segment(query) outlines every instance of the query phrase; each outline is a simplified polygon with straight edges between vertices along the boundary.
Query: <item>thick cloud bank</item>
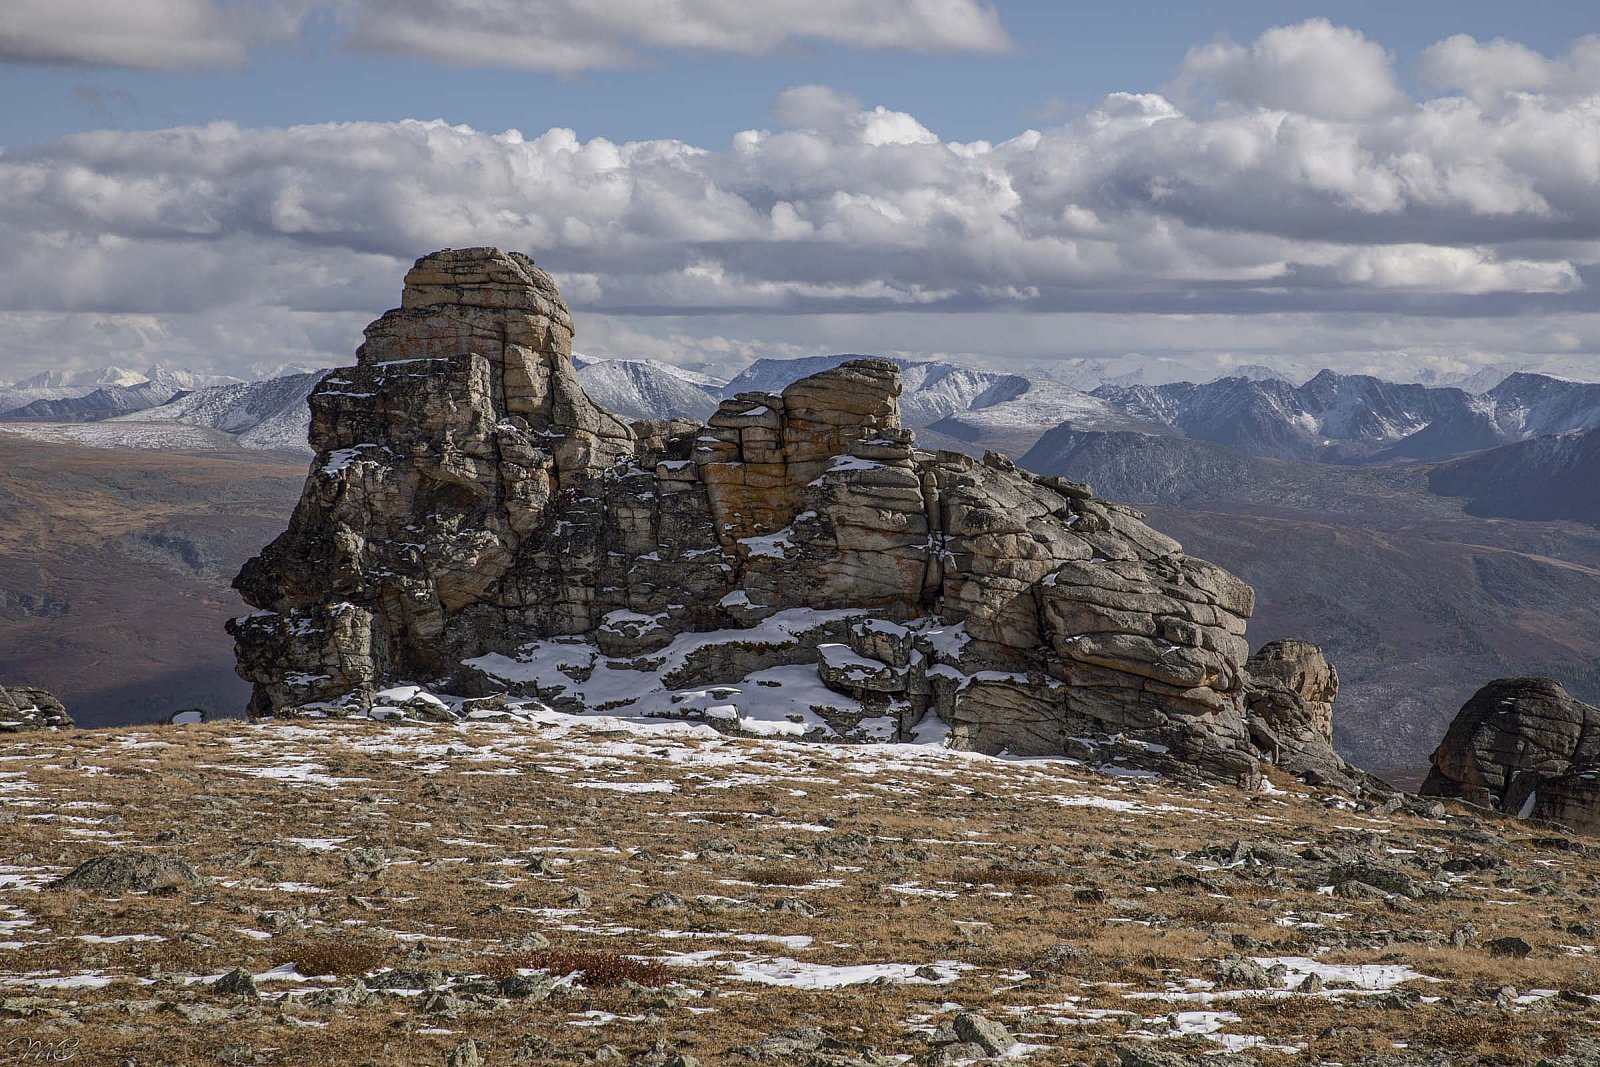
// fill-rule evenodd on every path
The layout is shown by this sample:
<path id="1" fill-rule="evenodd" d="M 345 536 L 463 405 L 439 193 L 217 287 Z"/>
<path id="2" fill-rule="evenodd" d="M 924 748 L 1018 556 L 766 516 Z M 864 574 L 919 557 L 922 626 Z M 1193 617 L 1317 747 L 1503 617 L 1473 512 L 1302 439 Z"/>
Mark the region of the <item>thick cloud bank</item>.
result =
<path id="1" fill-rule="evenodd" d="M 185 348 L 196 330 L 233 345 L 252 334 L 257 355 L 339 336 L 391 300 L 400 264 L 435 247 L 490 243 L 532 251 L 613 353 L 731 360 L 779 342 L 917 351 L 943 337 L 946 350 L 1041 358 L 1087 349 L 1372 353 L 1424 347 L 1567 354 L 1600 351 L 1592 286 L 1600 256 L 1600 81 L 1595 39 L 1580 39 L 1566 57 L 1546 58 L 1509 42 L 1449 38 L 1423 56 L 1424 74 L 1449 92 L 1415 101 L 1397 87 L 1389 54 L 1356 32 L 1316 20 L 1270 31 L 1252 45 L 1216 44 L 1192 51 L 1165 93 L 1116 93 L 1070 124 L 994 142 L 948 143 L 909 114 L 866 106 L 825 87 L 792 88 L 775 103 L 773 129 L 742 132 L 718 149 L 665 140 L 618 144 L 557 128 L 533 137 L 423 121 L 244 130 L 228 124 L 150 132 L 93 132 L 0 153 L 0 308 L 10 313 L 13 361 L 33 360 L 42 322 Z M 1084 311 L 1102 316 L 1051 338 L 1037 323 Z M 762 47 L 731 27 L 727 47 Z"/>

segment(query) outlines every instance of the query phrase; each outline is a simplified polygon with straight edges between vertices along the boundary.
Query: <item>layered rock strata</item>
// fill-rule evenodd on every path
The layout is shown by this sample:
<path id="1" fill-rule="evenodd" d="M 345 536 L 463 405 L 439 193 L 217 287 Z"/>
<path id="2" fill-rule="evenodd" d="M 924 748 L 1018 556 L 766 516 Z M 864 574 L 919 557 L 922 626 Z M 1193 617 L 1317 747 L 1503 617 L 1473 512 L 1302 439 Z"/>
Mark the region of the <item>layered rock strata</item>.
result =
<path id="1" fill-rule="evenodd" d="M 1254 784 L 1264 747 L 1248 726 L 1245 626 L 1254 602 L 1249 586 L 1145 525 L 1136 511 L 1094 498 L 1084 485 L 1024 473 L 1003 457 L 920 451 L 898 421 L 898 368 L 885 360 L 859 359 L 792 384 L 780 394 L 748 393 L 724 402 L 706 426 L 661 420 L 627 425 L 588 401 L 572 372 L 570 318 L 550 278 L 522 254 L 468 248 L 427 255 L 408 273 L 401 305 L 369 326 L 355 366 L 330 374 L 310 397 L 315 464 L 288 530 L 246 566 L 235 584 L 257 612 L 231 623 L 254 714 L 383 712 L 433 698 L 401 682 L 467 698 L 468 713 L 511 695 L 575 709 L 697 716 L 764 733 L 842 732 L 894 740 L 948 731 L 951 744 L 991 752 L 1076 755 Z"/>
<path id="2" fill-rule="evenodd" d="M 1592 833 L 1600 831 L 1600 709 L 1572 698 L 1558 682 L 1543 678 L 1509 678 L 1489 682 L 1462 707 L 1432 757 L 1432 768 L 1420 791 L 1425 795 L 1458 798 L 1521 818 L 1550 820 Z"/>
<path id="3" fill-rule="evenodd" d="M 75 723 L 59 700 L 44 690 L 26 686 L 0 687 L 0 733 L 7 733 L 34 730 L 72 728 Z"/>

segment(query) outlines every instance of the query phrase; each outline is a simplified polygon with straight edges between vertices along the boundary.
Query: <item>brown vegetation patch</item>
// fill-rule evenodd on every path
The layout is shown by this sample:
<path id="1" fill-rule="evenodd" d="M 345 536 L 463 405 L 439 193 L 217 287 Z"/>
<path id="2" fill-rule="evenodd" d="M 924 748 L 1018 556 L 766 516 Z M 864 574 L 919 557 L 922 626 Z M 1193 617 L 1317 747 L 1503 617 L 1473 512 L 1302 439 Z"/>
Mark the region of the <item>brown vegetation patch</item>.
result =
<path id="1" fill-rule="evenodd" d="M 543 970 L 556 978 L 578 973 L 580 983 L 587 988 L 600 989 L 616 988 L 629 984 L 653 988 L 667 986 L 671 980 L 669 968 L 657 961 L 623 954 L 615 951 L 568 948 L 558 948 L 512 957 L 503 957 L 495 961 L 496 976 L 504 977 L 522 970 Z"/>
<path id="2" fill-rule="evenodd" d="M 984 883 L 1021 889 L 1039 889 L 1062 884 L 1064 879 L 1058 874 L 1050 871 L 1012 868 L 994 863 L 978 876 L 978 880 Z"/>
<path id="3" fill-rule="evenodd" d="M 275 954 L 275 966 L 293 963 L 300 974 L 310 977 L 317 976 L 360 977 L 370 974 L 387 966 L 392 955 L 392 949 L 365 941 L 349 939 L 319 939 L 287 944 Z"/>

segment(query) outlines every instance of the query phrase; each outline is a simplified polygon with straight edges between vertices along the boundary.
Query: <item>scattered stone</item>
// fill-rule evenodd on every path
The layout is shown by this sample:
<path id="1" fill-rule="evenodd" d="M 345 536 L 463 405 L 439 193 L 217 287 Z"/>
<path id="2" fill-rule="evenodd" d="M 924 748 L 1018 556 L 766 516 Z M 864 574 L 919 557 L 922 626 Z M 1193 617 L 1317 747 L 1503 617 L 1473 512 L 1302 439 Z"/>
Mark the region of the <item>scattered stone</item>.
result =
<path id="1" fill-rule="evenodd" d="M 393 968 L 360 979 L 368 989 L 383 990 L 432 990 L 444 984 L 446 980 L 444 973 L 438 970 L 410 968 Z"/>
<path id="2" fill-rule="evenodd" d="M 953 1026 L 959 1040 L 978 1045 L 989 1055 L 997 1055 L 1006 1051 L 1015 1045 L 1016 1041 L 1004 1024 L 976 1013 L 964 1012 L 954 1017 Z"/>
<path id="3" fill-rule="evenodd" d="M 1282 988 L 1287 971 L 1280 963 L 1269 970 L 1249 958 L 1231 954 L 1218 961 L 1216 970 L 1218 987 L 1226 989 L 1264 990 Z"/>
<path id="4" fill-rule="evenodd" d="M 446 1061 L 446 1067 L 485 1067 L 488 1048 L 481 1042 L 468 1038 L 459 1042 L 450 1053 Z"/>
<path id="5" fill-rule="evenodd" d="M 383 872 L 388 866 L 388 859 L 381 848 L 360 848 L 343 852 L 342 861 L 347 870 L 353 875 L 369 877 L 375 877 Z"/>
<path id="6" fill-rule="evenodd" d="M 515 952 L 538 952 L 548 949 L 551 944 L 550 939 L 540 932 L 530 930 L 530 932 L 505 939 L 502 943 L 507 950 Z"/>
<path id="7" fill-rule="evenodd" d="M 815 907 L 801 897 L 780 897 L 771 904 L 771 910 L 776 912 L 793 914 L 807 918 L 815 917 L 817 913 Z"/>
<path id="8" fill-rule="evenodd" d="M 959 1042 L 937 1046 L 922 1058 L 921 1062 L 932 1067 L 951 1067 L 989 1058 L 989 1054 L 983 1045 L 973 1042 Z"/>
<path id="9" fill-rule="evenodd" d="M 657 910 L 683 910 L 687 905 L 685 901 L 681 896 L 674 893 L 663 891 L 650 895 L 645 901 L 645 907 Z"/>

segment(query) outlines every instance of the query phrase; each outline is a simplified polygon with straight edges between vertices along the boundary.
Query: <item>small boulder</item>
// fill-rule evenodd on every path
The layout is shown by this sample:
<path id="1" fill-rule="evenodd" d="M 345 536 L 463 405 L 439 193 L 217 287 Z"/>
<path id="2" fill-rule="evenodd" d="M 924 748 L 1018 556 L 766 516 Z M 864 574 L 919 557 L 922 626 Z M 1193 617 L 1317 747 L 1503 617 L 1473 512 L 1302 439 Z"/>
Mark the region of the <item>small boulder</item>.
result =
<path id="1" fill-rule="evenodd" d="M 953 1026 L 959 1039 L 963 1042 L 979 1045 L 987 1055 L 998 1055 L 1013 1047 L 1017 1042 L 1004 1024 L 977 1013 L 965 1012 L 954 1017 Z"/>
<path id="2" fill-rule="evenodd" d="M 49 885 L 51 889 L 107 893 L 128 892 L 149 892 L 201 884 L 202 878 L 186 860 L 166 854 L 118 852 L 91 858 Z"/>
<path id="3" fill-rule="evenodd" d="M 221 995 L 239 996 L 255 1000 L 259 995 L 253 976 L 250 972 L 236 967 L 223 975 L 213 983 L 212 989 Z"/>

